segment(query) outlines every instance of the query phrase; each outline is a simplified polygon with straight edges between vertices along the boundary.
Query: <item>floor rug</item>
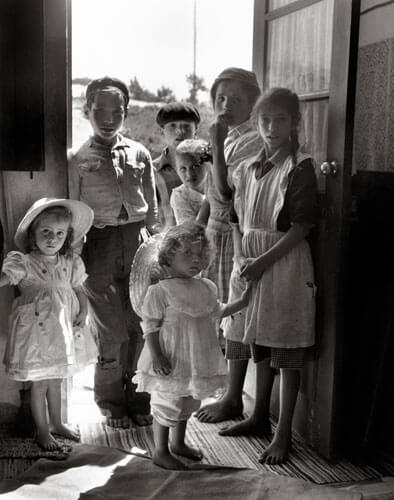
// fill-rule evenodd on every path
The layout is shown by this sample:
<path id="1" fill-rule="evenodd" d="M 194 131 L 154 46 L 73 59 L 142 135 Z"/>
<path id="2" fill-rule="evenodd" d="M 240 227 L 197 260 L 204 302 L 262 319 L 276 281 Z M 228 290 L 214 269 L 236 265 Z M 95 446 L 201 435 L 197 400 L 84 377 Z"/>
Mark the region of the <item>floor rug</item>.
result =
<path id="1" fill-rule="evenodd" d="M 49 458 L 57 460 L 62 460 L 67 458 L 72 448 L 73 441 L 59 436 L 55 435 L 56 439 L 61 443 L 61 448 L 58 450 L 53 450 L 51 451 L 42 449 L 32 437 L 20 437 L 16 434 L 12 425 L 6 424 L 0 425 L 0 459 L 26 459 Z"/>
<path id="2" fill-rule="evenodd" d="M 188 421 L 187 434 L 187 440 L 190 444 L 199 448 L 203 451 L 204 457 L 201 463 L 231 467 L 246 468 L 270 472 L 282 476 L 293 477 L 311 481 L 317 484 L 340 483 L 377 479 L 382 477 L 382 472 L 370 466 L 357 466 L 344 459 L 334 463 L 329 462 L 305 445 L 299 436 L 294 436 L 292 450 L 286 463 L 282 465 L 267 465 L 258 463 L 258 456 L 269 444 L 268 439 L 253 437 L 222 437 L 217 434 L 223 424 L 203 424 L 193 417 Z M 94 445 L 108 446 L 143 455 L 150 456 L 154 447 L 152 430 L 151 426 L 126 429 L 114 429 L 100 423 L 82 423 L 80 427 L 82 443 Z M 227 421 L 226 424 L 237 421 Z"/>
<path id="3" fill-rule="evenodd" d="M 4 495 L 9 500 L 28 500 L 32 499 L 47 500 L 126 500 L 135 499 L 164 500 L 175 499 L 200 500 L 204 499 L 219 500 L 361 500 L 361 493 L 341 490 L 327 486 L 318 485 L 298 479 L 283 477 L 263 471 L 230 468 L 196 464 L 186 471 L 169 471 L 157 466 L 149 459 L 139 457 L 111 448 L 76 444 L 66 461 L 57 461 L 41 459 L 27 471 L 17 478 L 0 482 L 0 496 Z"/>

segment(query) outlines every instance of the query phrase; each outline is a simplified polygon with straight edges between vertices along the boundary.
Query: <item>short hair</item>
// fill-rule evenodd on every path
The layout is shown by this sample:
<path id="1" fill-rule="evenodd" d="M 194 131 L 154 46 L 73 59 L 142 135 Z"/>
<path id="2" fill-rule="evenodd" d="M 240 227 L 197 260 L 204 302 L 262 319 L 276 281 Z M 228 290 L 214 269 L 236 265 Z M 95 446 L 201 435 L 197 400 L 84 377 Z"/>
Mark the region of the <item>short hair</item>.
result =
<path id="1" fill-rule="evenodd" d="M 241 68 L 231 67 L 232 68 L 227 68 L 221 72 L 215 80 L 210 90 L 211 101 L 214 108 L 217 89 L 219 85 L 222 81 L 234 81 L 239 83 L 247 96 L 250 104 L 253 105 L 261 93 L 255 73 Z"/>
<path id="2" fill-rule="evenodd" d="M 88 108 L 90 108 L 94 100 L 97 93 L 103 90 L 115 89 L 121 93 L 124 101 L 124 105 L 127 110 L 130 97 L 128 87 L 124 82 L 119 79 L 106 76 L 105 77 L 97 79 L 92 80 L 88 85 L 86 89 L 86 104 Z"/>
<path id="3" fill-rule="evenodd" d="M 188 221 L 172 227 L 166 232 L 159 249 L 158 261 L 161 266 L 171 265 L 172 259 L 178 250 L 185 250 L 192 244 L 197 242 L 201 243 L 201 252 L 203 268 L 207 268 L 211 260 L 211 247 L 203 226 L 195 221 Z"/>
<path id="4" fill-rule="evenodd" d="M 172 102 L 168 103 L 161 107 L 156 116 L 156 121 L 159 126 L 162 127 L 167 123 L 175 121 L 193 121 L 197 127 L 200 122 L 200 115 L 198 110 L 193 104 L 185 102 Z"/>
<path id="5" fill-rule="evenodd" d="M 27 253 L 37 249 L 34 232 L 37 226 L 39 221 L 45 216 L 51 215 L 55 216 L 57 220 L 63 220 L 69 222 L 70 224 L 68 229 L 66 238 L 62 247 L 59 251 L 59 254 L 64 255 L 67 257 L 71 256 L 73 252 L 71 244 L 73 236 L 73 229 L 71 224 L 73 217 L 71 211 L 64 206 L 51 206 L 47 208 L 38 214 L 27 229 L 27 240 L 26 249 Z"/>

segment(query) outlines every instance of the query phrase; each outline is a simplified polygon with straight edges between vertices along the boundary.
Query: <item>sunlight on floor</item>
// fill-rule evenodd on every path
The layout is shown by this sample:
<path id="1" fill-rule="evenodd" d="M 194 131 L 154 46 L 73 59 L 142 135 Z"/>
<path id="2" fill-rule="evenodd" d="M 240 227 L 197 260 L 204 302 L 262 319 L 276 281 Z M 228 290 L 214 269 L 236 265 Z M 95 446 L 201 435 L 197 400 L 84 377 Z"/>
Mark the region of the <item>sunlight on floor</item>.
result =
<path id="1" fill-rule="evenodd" d="M 94 379 L 94 365 L 89 365 L 84 371 L 74 376 L 72 382 L 69 406 L 68 409 L 68 418 L 69 422 L 75 424 L 85 422 L 102 422 L 104 418 L 101 414 L 97 406 L 94 401 L 93 383 Z"/>

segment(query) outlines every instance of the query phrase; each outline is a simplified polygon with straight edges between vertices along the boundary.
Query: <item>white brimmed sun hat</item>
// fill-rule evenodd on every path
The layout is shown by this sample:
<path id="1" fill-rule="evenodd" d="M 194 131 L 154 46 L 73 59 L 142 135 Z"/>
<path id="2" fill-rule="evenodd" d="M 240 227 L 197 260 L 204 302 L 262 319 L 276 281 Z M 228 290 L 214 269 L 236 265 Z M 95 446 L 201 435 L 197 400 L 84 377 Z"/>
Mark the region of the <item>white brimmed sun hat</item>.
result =
<path id="1" fill-rule="evenodd" d="M 150 285 L 155 283 L 166 276 L 166 272 L 158 262 L 158 256 L 161 243 L 165 235 L 161 233 L 151 237 L 139 247 L 135 255 L 131 268 L 129 286 L 129 290 L 130 300 L 134 311 L 140 316 L 144 298 Z"/>
<path id="2" fill-rule="evenodd" d="M 76 246 L 89 230 L 93 222 L 94 213 L 92 209 L 83 202 L 69 199 L 53 198 L 41 198 L 34 203 L 28 210 L 18 226 L 14 239 L 16 245 L 21 251 L 26 252 L 28 240 L 28 229 L 36 217 L 47 208 L 55 206 L 62 206 L 68 209 L 72 215 L 72 220 L 71 225 L 73 229 L 73 237 L 71 242 L 71 246 Z"/>

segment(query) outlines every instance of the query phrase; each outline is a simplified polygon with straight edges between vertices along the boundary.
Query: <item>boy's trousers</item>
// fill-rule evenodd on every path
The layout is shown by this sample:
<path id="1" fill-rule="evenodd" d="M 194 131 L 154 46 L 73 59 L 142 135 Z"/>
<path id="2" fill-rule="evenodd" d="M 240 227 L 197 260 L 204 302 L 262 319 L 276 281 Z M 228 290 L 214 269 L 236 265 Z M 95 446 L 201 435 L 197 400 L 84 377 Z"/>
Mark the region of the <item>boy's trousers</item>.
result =
<path id="1" fill-rule="evenodd" d="M 137 413 L 144 414 L 149 413 L 149 395 L 145 393 L 136 393 L 134 385 L 131 381 L 143 343 L 142 334 L 139 323 L 139 319 L 132 309 L 129 297 L 129 277 L 132 262 L 136 251 L 143 240 L 143 234 L 146 230 L 143 221 L 116 226 L 107 226 L 103 228 L 94 227 L 89 231 L 82 255 L 88 275 L 87 283 L 89 297 L 97 322 L 99 346 L 99 358 L 96 366 L 94 386 L 95 400 L 102 413 L 113 418 L 119 418 Z"/>

